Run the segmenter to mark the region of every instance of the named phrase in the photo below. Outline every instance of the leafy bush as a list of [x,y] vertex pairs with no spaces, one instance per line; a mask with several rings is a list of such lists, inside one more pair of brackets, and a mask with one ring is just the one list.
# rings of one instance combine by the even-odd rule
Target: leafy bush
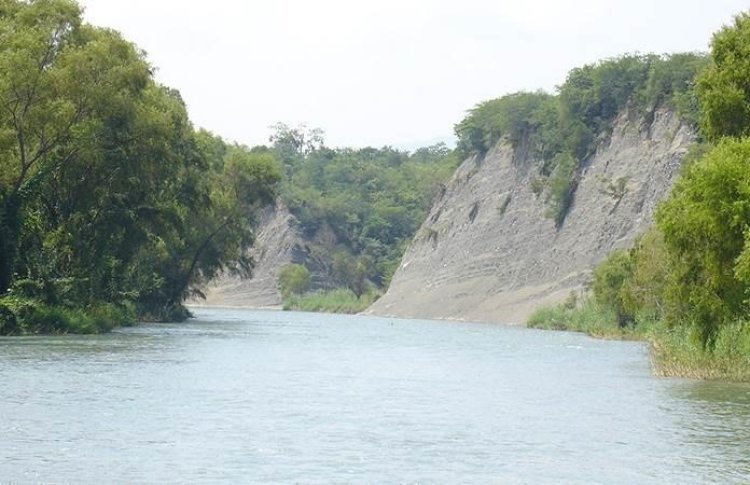
[[0,298],[0,335],[45,334],[56,334],[79,333],[88,334],[106,332],[116,327],[131,325],[135,322],[135,308],[132,304],[120,305],[100,302],[83,308],[49,305],[38,300],[24,298],[16,295]]
[[296,264],[288,264],[281,268],[278,279],[278,286],[283,298],[287,298],[293,295],[303,294],[310,284],[310,273],[304,265]]
[[750,287],[750,245],[746,237],[750,228],[750,139],[738,140],[727,139],[720,143],[700,160],[692,164],[688,171],[679,179],[669,197],[659,208],[656,215],[657,225],[663,236],[668,258],[670,277],[665,296],[669,318],[674,322],[687,322],[700,328],[704,344],[711,345],[720,326],[743,317],[747,309],[747,298]]
[[594,297],[598,304],[613,311],[618,324],[621,328],[633,321],[634,316],[627,304],[629,299],[627,283],[633,274],[633,261],[630,251],[617,250],[610,253],[605,260],[594,269],[592,288]]
[[548,190],[547,201],[548,207],[547,216],[553,219],[558,227],[562,226],[565,216],[573,201],[574,194],[577,187],[577,162],[569,153],[561,153],[556,156],[554,163],[555,169],[548,181]]
[[593,336],[607,338],[630,338],[630,333],[617,325],[615,316],[611,309],[597,303],[591,299],[585,299],[579,304],[572,305],[568,302],[541,308],[535,311],[527,320],[527,326],[531,328],[582,332]]

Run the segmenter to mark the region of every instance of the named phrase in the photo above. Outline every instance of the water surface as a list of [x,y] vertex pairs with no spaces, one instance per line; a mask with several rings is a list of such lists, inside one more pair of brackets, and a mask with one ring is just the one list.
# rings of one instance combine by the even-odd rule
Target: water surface
[[750,483],[750,386],[652,377],[646,348],[640,343],[599,341],[581,335],[481,324],[230,310],[199,310],[197,319],[181,325],[143,325],[107,335],[0,339],[0,483],[684,483]]

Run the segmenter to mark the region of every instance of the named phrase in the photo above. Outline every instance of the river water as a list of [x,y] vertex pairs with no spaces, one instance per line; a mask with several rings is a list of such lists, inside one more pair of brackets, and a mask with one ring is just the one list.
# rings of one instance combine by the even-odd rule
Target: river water
[[198,310],[196,319],[181,325],[143,325],[106,335],[0,339],[0,483],[129,483],[702,483],[750,483],[750,386],[652,377],[646,348],[640,343],[599,341],[575,334],[482,324],[231,310]]

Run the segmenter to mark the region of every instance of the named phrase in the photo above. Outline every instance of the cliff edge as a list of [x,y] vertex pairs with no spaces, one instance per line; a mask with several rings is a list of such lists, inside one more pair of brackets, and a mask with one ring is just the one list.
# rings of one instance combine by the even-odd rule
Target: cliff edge
[[585,284],[593,267],[613,249],[628,247],[650,225],[656,204],[668,194],[695,134],[673,111],[662,109],[655,112],[652,120],[626,112],[615,119],[610,135],[601,139],[595,152],[582,166],[573,200],[561,227],[545,215],[548,210],[537,184],[537,163],[521,143],[517,148],[502,140],[483,157],[471,157],[461,165],[438,199],[406,252],[386,294],[368,309],[367,313],[391,316],[454,319],[511,323],[522,323],[536,307],[561,301]]

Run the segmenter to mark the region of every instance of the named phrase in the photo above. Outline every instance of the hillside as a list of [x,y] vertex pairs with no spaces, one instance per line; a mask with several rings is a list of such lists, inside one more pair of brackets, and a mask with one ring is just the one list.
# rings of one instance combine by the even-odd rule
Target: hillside
[[649,226],[655,206],[669,191],[696,133],[672,111],[662,108],[656,112],[652,121],[626,110],[615,119],[610,136],[600,139],[593,154],[581,168],[574,199],[561,228],[549,217],[542,193],[535,192],[538,162],[528,150],[528,144],[522,142],[515,150],[505,138],[484,156],[472,156],[461,165],[408,249],[387,293],[369,309],[370,313],[394,316],[425,317],[520,323],[539,304],[560,301],[586,283],[591,269],[613,249],[629,247],[635,238]]
[[268,308],[280,308],[282,301],[277,286],[278,275],[280,268],[293,262],[301,262],[304,256],[299,237],[294,227],[294,218],[282,204],[265,208],[258,219],[255,243],[248,253],[256,263],[251,278],[241,278],[234,275],[224,274],[211,281],[203,291],[205,298],[194,298],[190,303],[194,305],[210,306]]

